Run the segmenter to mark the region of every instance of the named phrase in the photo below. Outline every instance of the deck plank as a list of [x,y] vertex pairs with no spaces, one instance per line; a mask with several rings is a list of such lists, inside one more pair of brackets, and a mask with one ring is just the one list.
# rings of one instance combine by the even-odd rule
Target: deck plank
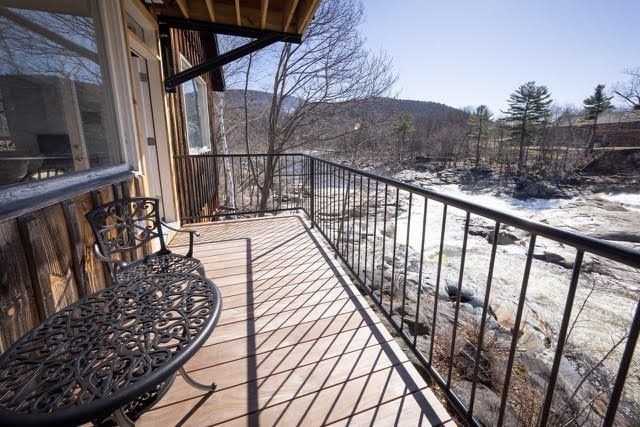
[[[300,216],[292,215],[249,220],[243,220],[192,226],[200,232],[194,253],[204,264],[207,274],[220,288],[223,299],[223,310],[213,334],[184,368],[197,380],[203,382],[215,381],[218,387],[214,394],[205,394],[189,386],[179,375],[169,391],[157,405],[138,420],[139,426],[176,425],[363,425],[442,425],[452,423],[451,418],[403,353],[358,290],[349,280],[321,239]],[[170,246],[178,251],[189,242],[179,235]]]

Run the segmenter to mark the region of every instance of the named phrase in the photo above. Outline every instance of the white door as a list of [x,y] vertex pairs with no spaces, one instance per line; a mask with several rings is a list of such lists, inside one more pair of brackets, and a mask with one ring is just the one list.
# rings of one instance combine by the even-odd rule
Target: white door
[[135,85],[135,97],[136,103],[135,107],[139,123],[141,142],[144,151],[145,171],[146,172],[150,196],[159,198],[163,200],[163,194],[160,177],[160,168],[158,154],[158,149],[154,124],[148,72],[147,60],[132,51],[131,56]]

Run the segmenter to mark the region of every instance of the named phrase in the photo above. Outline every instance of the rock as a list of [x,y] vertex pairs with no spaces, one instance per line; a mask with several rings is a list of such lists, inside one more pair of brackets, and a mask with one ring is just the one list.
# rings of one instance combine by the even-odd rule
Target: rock
[[[499,245],[509,245],[514,243],[520,240],[520,237],[510,232],[505,230],[501,230],[498,234],[497,243]],[[486,237],[489,243],[493,243],[494,238],[495,234],[494,232],[489,232]]]
[[565,251],[562,253],[555,252],[547,250],[541,252],[534,253],[534,259],[540,260],[559,265],[565,268],[569,269],[573,269],[573,258],[575,258],[575,253],[572,254]]
[[415,303],[417,300],[417,285],[414,281],[413,283],[409,280],[407,280],[407,286],[403,290],[403,285],[402,281],[394,286],[393,294],[396,299],[401,302],[403,297],[407,300],[406,301]]
[[474,224],[470,224],[469,229],[469,235],[475,236],[479,236],[484,238],[488,238],[489,235],[492,234],[492,228],[493,227]]
[[[473,292],[467,289],[462,289],[460,300],[463,303],[471,303],[475,298]],[[458,295],[458,290],[457,286],[451,285],[446,285],[446,291],[451,300],[456,300]]]
[[531,175],[521,174],[516,179],[513,197],[519,199],[537,198],[542,199],[569,198],[570,196],[565,192],[556,187],[553,186],[549,183]]
[[[477,384],[475,392],[474,411],[474,415],[484,426],[493,426],[497,425],[501,403],[501,396],[495,393],[481,384]],[[471,391],[472,383],[464,381],[456,384],[454,391],[461,396],[464,396],[463,401],[468,401]],[[514,426],[521,425],[515,413],[511,407],[507,406],[505,410],[503,425],[508,426]]]
[[431,319],[429,315],[433,309],[432,307],[423,305],[420,308],[420,313],[416,323],[416,304],[405,304],[404,307],[400,303],[392,310],[399,315],[404,317],[404,323],[408,328],[411,335],[429,335],[431,332]]
[[[455,354],[455,368],[463,379],[470,381],[474,381],[474,369],[477,349],[474,345],[467,341],[466,341],[460,350]],[[482,353],[479,360],[477,376],[477,381],[490,387],[492,386],[492,377],[493,371],[489,360]]]
[[559,209],[548,210],[541,214],[535,215],[532,219],[536,221],[544,222],[554,226],[594,237],[621,242],[636,243],[640,242],[640,215],[635,211],[629,210],[616,203],[598,198],[587,199],[579,199],[561,205]]
[[421,319],[416,323],[415,321],[415,317],[405,317],[404,322],[407,326],[409,330],[411,335],[430,335],[431,331],[431,326]]

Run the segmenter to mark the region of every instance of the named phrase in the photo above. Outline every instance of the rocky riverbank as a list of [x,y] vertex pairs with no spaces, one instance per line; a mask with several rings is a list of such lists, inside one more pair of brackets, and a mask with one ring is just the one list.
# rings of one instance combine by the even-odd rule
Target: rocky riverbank
[[369,168],[375,172],[387,176],[400,176],[407,171],[420,175],[421,185],[428,187],[452,184],[458,185],[462,191],[490,193],[497,196],[504,195],[520,199],[568,199],[586,194],[597,193],[640,193],[640,165],[637,172],[630,172],[629,168],[622,170],[626,173],[603,173],[602,167],[592,168],[563,177],[547,178],[535,175],[503,174],[484,167],[474,168],[462,168],[440,169],[434,167],[418,158],[413,160],[398,162],[391,162]]
[[[416,345],[426,354],[433,353],[435,367],[443,373],[454,365],[452,388],[465,400],[470,396],[484,305],[487,300],[487,313],[477,374],[480,384],[476,392],[476,413],[486,425],[495,424],[509,351],[513,342],[523,274],[530,236],[526,231],[502,225],[496,237],[493,222],[472,215],[466,247],[463,278],[460,278],[464,215],[450,210],[447,217],[447,231],[442,251],[437,239],[422,243],[415,224],[422,224],[420,206],[414,205],[410,219],[406,199],[400,198],[398,230],[368,230],[370,245],[393,247],[392,241],[409,242],[409,248],[399,243],[396,251],[376,257],[373,271],[367,272],[375,296],[385,301],[397,322],[403,324],[416,338]],[[604,257],[587,253],[582,264],[567,341],[562,354],[554,407],[560,425],[597,425],[603,410],[640,292],[638,271],[610,261]],[[525,423],[538,412],[553,360],[576,257],[576,249],[539,236],[536,244],[517,337],[506,423]],[[523,202],[512,213],[524,218],[631,247],[640,249],[640,214],[613,202],[588,195],[574,186],[562,187],[562,198],[549,204],[547,209],[529,209]],[[406,169],[394,176],[405,182],[443,192],[455,187],[458,192],[471,190],[474,195],[488,192],[503,198],[513,189],[490,171],[419,171]],[[640,422],[640,379],[634,374],[629,379],[621,410],[626,419],[620,419],[620,424]],[[429,236],[440,236],[443,211],[431,204],[427,220]],[[486,291],[489,254],[497,237],[497,250],[490,295]],[[420,259],[425,259],[420,277]],[[453,342],[455,324],[458,331]],[[381,203],[372,199],[369,204]]]

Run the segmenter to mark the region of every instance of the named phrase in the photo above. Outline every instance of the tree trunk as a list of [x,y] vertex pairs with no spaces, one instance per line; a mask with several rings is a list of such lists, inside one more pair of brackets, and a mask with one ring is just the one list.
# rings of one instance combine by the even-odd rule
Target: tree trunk
[[525,132],[526,126],[525,127],[526,121],[523,120],[523,123],[520,136],[519,147],[519,152],[517,169],[519,174],[523,174],[525,171],[524,154],[525,156],[525,142],[526,136]]
[[259,211],[266,211],[269,199],[272,191],[274,174],[275,164],[276,157],[271,153],[265,158],[265,165],[263,185],[260,189],[260,194]]
[[214,97],[214,104],[216,115],[216,121],[221,149],[224,156],[223,165],[225,180],[225,195],[223,204],[226,209],[235,210],[235,188],[231,165],[231,159],[227,156],[230,154],[226,135],[224,120],[224,92],[219,92]]
[[596,131],[597,125],[598,114],[597,111],[594,117],[594,123],[593,123],[588,144],[588,148],[589,150],[593,150],[595,142]]
[[480,121],[478,132],[478,134],[476,144],[476,146],[475,167],[477,168],[479,164],[480,152],[480,146],[481,138],[483,130],[482,121]]

